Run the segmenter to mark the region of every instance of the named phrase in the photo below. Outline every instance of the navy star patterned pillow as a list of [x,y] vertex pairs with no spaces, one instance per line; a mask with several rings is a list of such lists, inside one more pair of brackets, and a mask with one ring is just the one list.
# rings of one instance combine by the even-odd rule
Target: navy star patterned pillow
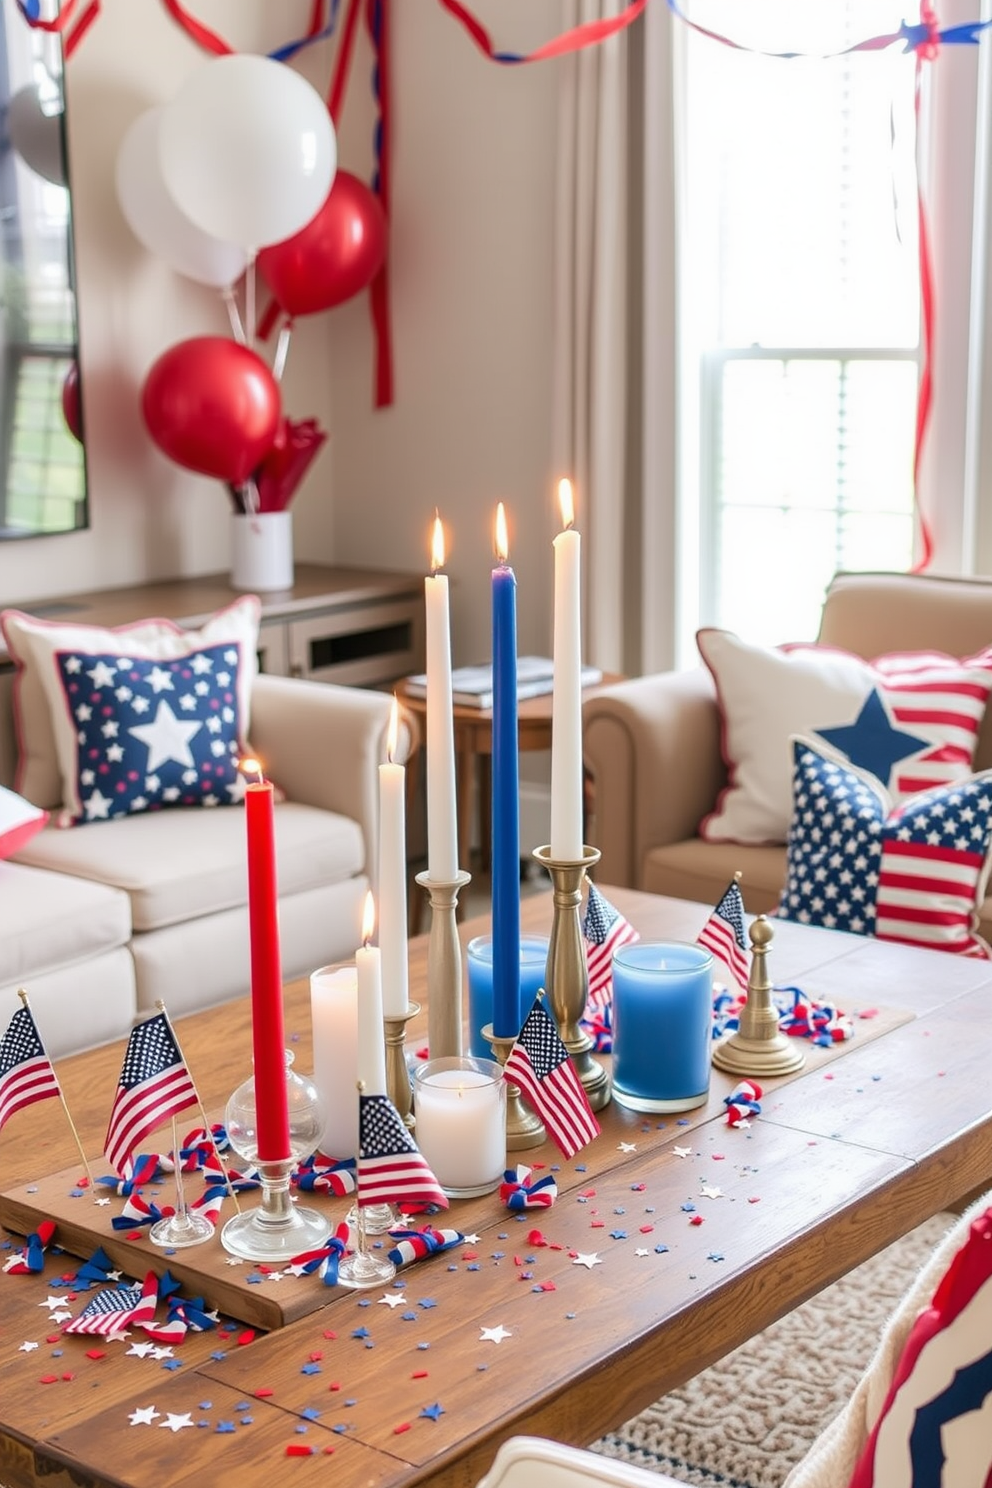
[[793,813],[787,844],[787,874],[777,913],[784,919],[988,959],[992,950],[974,930],[978,909],[985,897],[992,840],[992,771],[921,792],[895,807],[882,783],[813,739],[794,738],[793,749]]
[[139,659],[120,651],[81,655],[74,651],[56,653],[56,663],[69,710],[76,728],[76,793],[82,810],[75,820],[95,821],[173,806],[215,806],[242,801],[245,783],[237,768],[242,749],[238,694],[240,655],[237,645],[217,644],[171,659]]

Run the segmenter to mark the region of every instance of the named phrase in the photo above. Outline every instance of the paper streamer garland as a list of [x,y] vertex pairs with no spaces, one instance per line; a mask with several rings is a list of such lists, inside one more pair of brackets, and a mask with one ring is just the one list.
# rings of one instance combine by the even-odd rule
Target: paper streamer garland
[[499,1196],[509,1210],[517,1212],[535,1208],[550,1207],[558,1196],[557,1184],[554,1175],[549,1173],[532,1182],[532,1169],[520,1164],[516,1169],[507,1169],[504,1174],[504,1180],[499,1189]]

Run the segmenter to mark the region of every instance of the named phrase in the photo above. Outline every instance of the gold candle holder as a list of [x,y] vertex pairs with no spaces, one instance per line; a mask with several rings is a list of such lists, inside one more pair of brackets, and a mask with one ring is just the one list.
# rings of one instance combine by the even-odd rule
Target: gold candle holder
[[421,1012],[420,1005],[411,1001],[404,1014],[384,1014],[384,1028],[387,1094],[407,1127],[412,1129],[414,1125],[412,1088],[405,1053],[405,1030],[407,1022]]
[[600,850],[584,845],[582,858],[574,861],[552,859],[549,845],[533,850],[533,856],[552,878],[554,907],[546,974],[546,990],[563,1042],[571,1057],[591,1108],[595,1111],[603,1108],[610,1101],[611,1085],[609,1073],[592,1057],[593,1041],[580,1025],[588,1000],[589,986],[587,954],[579,913],[583,886],[587,872],[600,860]]
[[428,1045],[430,1057],[462,1056],[462,960],[456,920],[458,894],[472,879],[468,872],[460,870],[454,880],[449,882],[432,879],[428,872],[417,874],[416,881],[428,892],[432,915],[428,946],[427,974],[428,996]]
[[[524,1104],[519,1087],[510,1080],[506,1080],[506,1146],[508,1151],[525,1149],[542,1145],[546,1138],[545,1128],[541,1119]],[[499,1037],[494,1034],[493,1027],[491,1022],[482,1028],[481,1035],[489,1042],[500,1065],[504,1066],[516,1041],[516,1037]]]
[[758,916],[749,927],[751,946],[751,966],[748,982],[746,1003],[741,1013],[738,1031],[716,1045],[712,1055],[712,1064],[721,1071],[743,1076],[766,1077],[796,1072],[806,1063],[805,1051],[780,1030],[778,1013],[773,1003],[771,982],[767,967],[767,951],[775,933],[766,916]]

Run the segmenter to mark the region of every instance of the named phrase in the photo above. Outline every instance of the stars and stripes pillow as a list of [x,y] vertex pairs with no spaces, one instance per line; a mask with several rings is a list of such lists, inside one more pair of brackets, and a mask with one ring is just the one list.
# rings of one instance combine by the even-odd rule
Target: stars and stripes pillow
[[794,739],[793,816],[788,839],[787,874],[777,913],[782,918],[975,957],[992,958],[992,950],[974,930],[978,909],[985,897],[992,840],[992,771],[918,793],[896,806],[881,783],[814,740]]
[[979,731],[992,689],[992,646],[963,660],[943,653],[909,652],[880,656],[870,662],[837,648],[814,645],[767,647],[750,644],[727,631],[708,628],[697,633],[698,649],[715,682],[721,716],[721,742],[729,780],[714,810],[700,825],[704,839],[758,844],[785,841],[791,816],[789,739],[814,735],[848,757],[852,764],[877,776],[897,802],[926,789],[966,777],[972,772]]
[[251,685],[256,669],[256,651],[260,606],[256,596],[244,596],[193,633],[163,619],[111,630],[75,625],[56,625],[8,610],[1,617],[5,638],[19,666],[17,699],[20,736],[41,797],[48,792],[46,750],[51,742],[61,783],[59,825],[98,821],[174,805],[223,805],[242,800],[244,788],[236,763],[250,748],[247,741]]

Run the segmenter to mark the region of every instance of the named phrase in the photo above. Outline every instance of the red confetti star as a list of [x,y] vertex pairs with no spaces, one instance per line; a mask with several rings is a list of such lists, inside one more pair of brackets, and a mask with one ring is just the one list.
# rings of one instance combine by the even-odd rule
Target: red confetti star
[[402,1434],[410,1430],[410,1422],[402,1422],[393,1427],[393,1434]]
[[240,1346],[245,1346],[251,1343],[255,1337],[255,1331],[252,1329],[246,1329],[238,1334],[236,1342]]
[[696,1226],[702,1225],[704,1221],[702,1215],[697,1214],[692,1216],[689,1222],[691,1225]]

